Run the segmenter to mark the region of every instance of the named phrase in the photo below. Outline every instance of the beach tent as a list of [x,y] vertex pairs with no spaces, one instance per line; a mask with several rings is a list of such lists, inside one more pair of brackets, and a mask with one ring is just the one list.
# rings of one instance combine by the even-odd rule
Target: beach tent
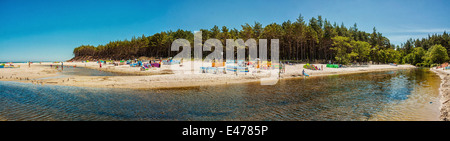
[[159,69],[160,65],[159,63],[151,63],[151,66],[154,67],[158,67]]
[[317,66],[313,65],[310,65],[308,62],[307,64],[302,67],[304,68],[314,70],[319,70]]
[[339,65],[333,64],[327,64],[326,67],[331,68],[339,68]]

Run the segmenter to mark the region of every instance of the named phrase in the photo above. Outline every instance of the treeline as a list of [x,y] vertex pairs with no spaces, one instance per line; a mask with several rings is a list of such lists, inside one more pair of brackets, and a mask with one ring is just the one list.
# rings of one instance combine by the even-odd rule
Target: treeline
[[403,57],[403,63],[406,63],[418,66],[424,66],[426,67],[431,66],[435,66],[445,62],[449,60],[448,52],[450,51],[450,38],[448,34],[444,31],[443,35],[437,34],[429,35],[427,38],[417,39],[416,40],[412,39],[407,40],[405,44],[402,45],[401,54]]
[[[349,28],[345,27],[343,23],[339,25],[322,18],[321,16],[311,18],[307,23],[301,15],[294,22],[286,21],[281,24],[273,23],[264,27],[256,21],[253,25],[247,24],[242,25],[240,30],[234,28],[229,30],[225,25],[221,28],[215,26],[210,29],[201,29],[204,42],[212,37],[221,40],[224,44],[226,39],[242,39],[246,40],[252,38],[257,40],[260,39],[279,39],[280,43],[280,59],[285,60],[295,60],[307,62],[322,61],[331,60],[335,61],[335,52],[333,49],[333,37],[340,36],[347,37],[353,40],[368,42],[373,46],[377,46],[381,49],[386,49],[394,47],[390,43],[388,39],[374,29],[373,33],[367,33],[358,29],[356,24]],[[74,49],[75,58],[82,56],[91,56],[97,59],[111,59],[115,60],[124,59],[133,59],[141,56],[152,57],[173,57],[177,52],[170,51],[170,46],[173,41],[180,38],[186,39],[193,43],[193,32],[180,29],[176,31],[169,31],[157,33],[151,36],[134,37],[130,40],[116,41],[112,41],[104,45],[98,45],[97,47],[90,45],[83,45]]]
[[[280,43],[280,59],[302,62],[323,63],[330,61],[334,63],[348,64],[357,62],[392,63],[412,63],[404,57],[413,52],[417,45],[422,46],[426,46],[425,51],[437,42],[424,39],[420,41],[408,40],[402,47],[391,44],[389,40],[380,33],[374,27],[372,33],[358,30],[356,23],[349,28],[345,27],[343,23],[339,25],[322,18],[321,16],[313,17],[307,22],[301,15],[293,22],[289,20],[280,24],[274,23],[268,25],[264,27],[256,21],[253,25],[247,24],[242,25],[240,30],[235,28],[230,29],[225,26],[220,27],[216,26],[210,29],[201,29],[203,42],[208,39],[215,38],[221,40],[225,47],[226,39],[242,39],[246,40],[252,38],[257,40],[260,39],[279,39]],[[170,51],[171,44],[174,40],[182,38],[191,42],[191,47],[193,48],[194,33],[190,31],[179,29],[176,31],[170,31],[162,32],[149,36],[134,37],[130,40],[116,41],[112,41],[104,45],[98,45],[97,47],[90,45],[83,45],[74,49],[75,60],[77,58],[89,56],[94,59],[108,59],[117,60],[138,58],[142,56],[159,58],[160,57],[172,57],[179,52]],[[442,45],[448,49],[448,43]],[[206,56],[208,52],[202,54]],[[247,55],[249,50],[246,50]]]

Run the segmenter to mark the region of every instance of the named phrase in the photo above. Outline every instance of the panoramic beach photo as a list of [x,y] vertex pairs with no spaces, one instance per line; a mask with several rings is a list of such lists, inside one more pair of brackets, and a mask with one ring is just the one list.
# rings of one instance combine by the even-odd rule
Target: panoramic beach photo
[[[66,1],[46,0],[41,1],[1,0],[0,8],[0,121],[92,121],[446,121],[450,120],[450,74],[449,57],[450,47],[448,7],[450,0],[314,0],[173,0],[169,1],[155,0]],[[275,128],[261,125],[261,130],[255,126],[247,130],[257,129],[264,135]],[[177,134],[195,135],[189,125]]]

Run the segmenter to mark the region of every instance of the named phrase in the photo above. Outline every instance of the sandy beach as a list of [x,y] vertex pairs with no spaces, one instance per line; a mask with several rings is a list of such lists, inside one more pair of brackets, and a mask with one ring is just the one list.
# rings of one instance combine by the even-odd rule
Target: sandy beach
[[[85,87],[116,88],[150,89],[157,88],[196,87],[194,86],[216,85],[252,82],[258,82],[262,78],[268,78],[268,71],[263,70],[257,74],[255,70],[249,69],[250,73],[236,74],[230,71],[226,74],[220,73],[216,74],[210,73],[188,74],[183,74],[183,68],[180,68],[179,65],[164,65],[160,68],[151,68],[146,71],[140,71],[140,67],[131,67],[127,65],[116,66],[112,65],[103,65],[101,69],[97,63],[65,62],[64,67],[83,67],[102,71],[120,73],[124,76],[81,76],[73,75],[61,76],[60,70],[50,67],[50,65],[61,65],[61,63],[35,63],[28,67],[28,64],[13,64],[22,66],[19,68],[8,68],[0,69],[0,81],[14,81],[44,85],[59,85]],[[364,67],[332,68],[326,68],[326,64],[313,64],[319,67],[323,66],[324,70],[314,70],[304,69],[306,73],[310,75],[309,77],[317,77],[331,75],[335,75],[357,73],[393,70],[416,68],[411,65],[400,65],[396,66],[386,65],[372,65]],[[295,64],[293,65],[286,65],[285,73],[280,74],[280,79],[288,79],[303,78],[302,74],[303,64]]]
[[[54,77],[58,76],[57,72],[59,72],[55,69],[52,69],[48,67],[47,67],[43,64],[31,64],[29,68],[27,63],[14,63],[14,66],[18,68],[1,68],[0,71],[0,80],[3,81],[25,81],[27,80],[35,82],[34,79],[44,78],[49,77]],[[51,64],[46,64],[49,65]]]
[[450,121],[450,113],[449,115],[450,109],[450,80],[450,70],[435,69],[433,68],[431,69],[434,73],[435,71],[440,77],[442,82],[439,90],[440,92],[440,99],[441,103],[440,114],[441,112],[440,120],[446,121]]

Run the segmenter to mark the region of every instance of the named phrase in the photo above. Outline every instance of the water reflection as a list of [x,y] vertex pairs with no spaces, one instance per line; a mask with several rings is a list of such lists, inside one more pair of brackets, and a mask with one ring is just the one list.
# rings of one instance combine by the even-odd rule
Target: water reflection
[[15,120],[438,120],[439,110],[438,90],[440,81],[438,76],[426,70],[416,69],[408,70],[332,76],[315,78],[283,80],[273,86],[262,86],[256,83],[216,86],[208,86],[172,89],[142,90],[117,89],[85,88],[62,86],[43,86],[12,82],[0,82],[0,119]]

